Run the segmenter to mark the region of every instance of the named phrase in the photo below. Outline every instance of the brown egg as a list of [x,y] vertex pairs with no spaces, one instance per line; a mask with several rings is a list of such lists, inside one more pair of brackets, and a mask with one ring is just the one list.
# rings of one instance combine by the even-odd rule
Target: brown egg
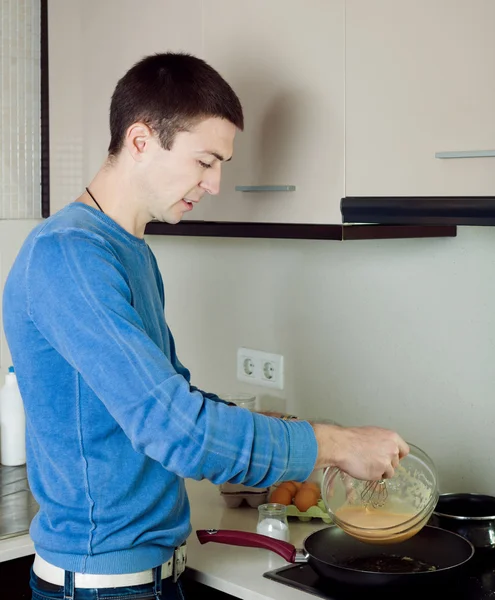
[[290,505],[292,502],[292,495],[289,489],[285,488],[277,487],[272,493],[270,497],[270,502],[275,503],[286,505]]
[[311,489],[317,494],[318,500],[321,496],[321,489],[319,485],[317,483],[308,481],[304,483],[303,483],[301,487],[301,489]]
[[294,481],[292,481],[296,487],[298,491],[301,488],[302,484],[302,482]]
[[294,499],[294,503],[299,511],[305,512],[312,506],[317,505],[318,497],[314,490],[308,487],[303,486],[297,493]]
[[294,483],[293,481],[286,481],[288,482],[283,482],[278,486],[279,490],[281,488],[285,488],[289,490],[291,494],[291,498],[293,498],[296,494],[298,489]]

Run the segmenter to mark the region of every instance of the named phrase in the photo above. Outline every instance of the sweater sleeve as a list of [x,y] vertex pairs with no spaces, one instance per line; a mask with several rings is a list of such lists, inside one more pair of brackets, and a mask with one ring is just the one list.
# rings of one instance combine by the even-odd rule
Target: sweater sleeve
[[95,234],[74,229],[65,232],[40,234],[33,245],[26,271],[28,295],[28,315],[49,344],[78,372],[127,435],[136,451],[146,454],[179,476],[210,480],[215,483],[232,482],[255,486],[266,486],[280,480],[307,478],[316,462],[317,444],[312,427],[306,422],[288,422],[210,400],[191,387],[185,376],[177,371],[166,356],[147,334],[142,320],[132,305],[132,296],[125,270],[107,240]]

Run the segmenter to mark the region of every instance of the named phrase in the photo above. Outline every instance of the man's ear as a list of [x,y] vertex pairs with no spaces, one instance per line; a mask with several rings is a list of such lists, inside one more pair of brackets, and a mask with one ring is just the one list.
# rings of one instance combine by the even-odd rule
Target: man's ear
[[145,123],[137,122],[130,126],[127,130],[124,142],[124,146],[134,160],[140,162],[151,140],[153,134],[150,128]]

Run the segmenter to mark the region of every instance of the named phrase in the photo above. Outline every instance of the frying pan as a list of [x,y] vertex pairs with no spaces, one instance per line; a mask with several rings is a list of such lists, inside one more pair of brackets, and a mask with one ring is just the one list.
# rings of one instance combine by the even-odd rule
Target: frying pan
[[232,530],[198,530],[196,533],[201,544],[212,542],[241,546],[264,548],[275,552],[289,562],[307,562],[320,577],[332,579],[341,583],[356,585],[379,586],[392,584],[399,585],[439,583],[439,578],[448,576],[471,559],[475,551],[473,546],[469,541],[455,533],[427,525],[413,537],[403,542],[378,546],[364,543],[350,536],[336,526],[331,526],[308,535],[304,543],[304,550],[298,552],[292,544],[258,534]]

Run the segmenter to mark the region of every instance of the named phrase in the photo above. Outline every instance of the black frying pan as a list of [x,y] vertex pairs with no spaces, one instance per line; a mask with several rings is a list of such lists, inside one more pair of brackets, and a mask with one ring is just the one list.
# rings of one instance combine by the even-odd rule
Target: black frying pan
[[304,552],[298,553],[292,544],[254,533],[230,530],[200,530],[196,532],[200,543],[214,542],[233,545],[265,548],[274,551],[289,562],[308,562],[320,577],[329,578],[342,583],[367,586],[391,584],[405,585],[421,583],[439,583],[439,577],[449,575],[472,558],[474,551],[473,545],[464,538],[454,533],[430,526],[425,527],[413,537],[401,543],[382,545],[375,545],[363,543],[352,537],[336,526],[331,526],[309,535],[304,542]]

